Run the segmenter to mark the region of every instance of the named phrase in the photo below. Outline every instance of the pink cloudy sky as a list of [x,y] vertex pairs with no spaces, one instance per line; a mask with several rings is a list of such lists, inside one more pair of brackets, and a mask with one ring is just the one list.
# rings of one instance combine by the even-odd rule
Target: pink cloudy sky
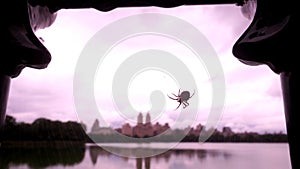
[[[106,13],[97,11],[92,9],[62,10],[58,12],[57,19],[51,27],[36,32],[37,36],[41,36],[44,40],[44,44],[53,56],[48,68],[40,70],[25,68],[20,76],[12,80],[7,114],[15,116],[18,121],[31,122],[40,117],[63,121],[74,120],[79,121],[74,107],[73,96],[73,78],[77,60],[85,44],[96,32],[104,26],[123,17],[143,13],[152,12],[172,15],[184,20],[195,26],[205,35],[216,50],[224,71],[226,84],[226,106],[217,127],[230,126],[235,131],[276,132],[281,131],[286,133],[285,122],[279,76],[271,71],[267,66],[248,66],[240,62],[232,55],[231,50],[234,43],[248,26],[252,22],[242,15],[240,7],[232,5],[217,6],[189,6],[166,9],[153,7],[143,8],[127,8],[117,9]],[[105,87],[109,86],[109,83],[97,81],[97,76],[94,84],[105,86],[96,89],[95,96],[100,106],[99,110],[110,124],[117,126],[126,121],[121,119],[115,114],[112,104],[107,97],[110,93],[105,93]],[[141,76],[137,76],[137,80],[133,82],[129,94],[135,108],[143,112],[147,112],[148,103],[141,99],[139,94],[149,94],[148,91],[138,87],[147,79],[154,82],[165,76],[156,72],[149,72]],[[172,109],[178,106],[176,102],[168,99],[166,114],[160,114],[155,120],[161,123],[167,122],[172,124]],[[209,84],[204,84],[209,78],[198,74],[196,79],[202,84],[199,90],[203,88],[202,96],[209,98],[211,93],[203,89],[209,89]],[[140,49],[144,45],[151,45],[146,42],[138,45],[133,42],[129,42],[123,46],[122,52]],[[176,92],[179,88],[167,78],[167,85],[162,85],[162,90],[167,89]],[[209,110],[209,102],[204,102],[204,106],[199,110],[200,114],[205,114],[205,110]],[[199,115],[197,122],[205,123],[204,116]],[[104,76],[113,76],[108,69]],[[92,120],[83,121],[90,127]],[[154,43],[162,46],[164,41]],[[105,66],[113,68],[114,64]],[[155,82],[149,86],[157,86]]]

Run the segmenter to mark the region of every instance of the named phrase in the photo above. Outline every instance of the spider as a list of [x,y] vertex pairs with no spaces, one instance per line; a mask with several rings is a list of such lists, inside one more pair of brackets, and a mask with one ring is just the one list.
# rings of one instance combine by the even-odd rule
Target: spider
[[174,110],[177,110],[181,104],[183,104],[183,108],[186,108],[189,104],[187,101],[195,94],[195,90],[194,92],[191,96],[189,91],[184,91],[180,93],[180,89],[179,88],[178,95],[174,95],[176,94],[172,93],[176,98],[173,98],[168,95],[169,98],[173,100],[178,100],[176,101],[180,103],[179,104],[177,108]]

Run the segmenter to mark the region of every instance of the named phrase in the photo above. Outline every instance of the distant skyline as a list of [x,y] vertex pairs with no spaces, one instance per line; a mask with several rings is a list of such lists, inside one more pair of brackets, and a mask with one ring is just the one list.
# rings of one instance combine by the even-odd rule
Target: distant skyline
[[[286,132],[282,95],[279,76],[271,71],[267,66],[248,66],[238,61],[231,53],[232,46],[251,22],[243,16],[239,7],[233,5],[189,6],[166,9],[153,7],[143,8],[128,8],[116,9],[106,13],[91,9],[69,10],[60,10],[56,20],[51,27],[36,32],[37,36],[42,37],[45,45],[53,56],[48,68],[40,70],[25,68],[19,77],[12,80],[7,110],[7,114],[15,117],[18,121],[31,122],[38,118],[48,118],[54,120],[66,121],[71,120],[78,121],[73,99],[73,77],[77,60],[85,44],[102,27],[122,17],[149,12],[168,14],[183,19],[197,27],[208,39],[216,50],[224,70],[226,85],[226,103],[218,127],[226,126],[231,127],[233,131],[274,132]],[[167,93],[177,93],[178,87],[168,75],[152,71],[136,76],[129,89],[129,97],[137,112],[133,112],[134,118],[138,112],[148,113],[149,109],[149,95],[153,89],[159,89]],[[119,66],[117,61],[103,67],[108,73],[98,75],[95,79],[95,96],[99,109],[107,122],[114,126],[122,124],[129,120],[121,117],[115,109],[110,99],[110,94],[107,90],[110,86],[110,79],[113,74],[113,68]],[[156,37],[147,37],[132,39],[119,46],[112,54],[125,56],[134,51],[140,50],[146,47],[154,47],[161,46],[168,50],[173,50],[180,55],[184,54],[186,49],[182,49],[166,39],[161,39],[157,41]],[[199,111],[199,115],[196,123],[204,124],[210,104],[211,93],[210,88],[210,80],[204,72],[197,72],[197,65],[187,57],[181,57],[194,73],[198,84],[200,101],[202,106]],[[172,126],[177,115],[173,110],[178,105],[176,101],[166,98],[166,109],[164,113],[152,112],[154,121],[162,123],[168,123]],[[90,130],[95,118],[91,117],[84,122]],[[171,44],[176,50],[168,47],[165,43]],[[107,79],[104,83],[99,77]],[[142,25],[147,21],[140,21]],[[160,84],[154,83],[159,80]]]

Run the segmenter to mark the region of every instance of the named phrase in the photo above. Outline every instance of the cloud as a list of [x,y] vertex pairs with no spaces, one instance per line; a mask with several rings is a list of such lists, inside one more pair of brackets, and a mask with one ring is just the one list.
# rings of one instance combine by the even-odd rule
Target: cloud
[[[226,83],[230,85],[233,84],[248,83],[253,82],[257,82],[262,81],[263,83],[266,81],[271,81],[275,80],[279,78],[279,76],[273,72],[265,65],[253,66],[249,66],[242,63],[240,63],[234,67],[234,69],[228,71],[226,75]],[[254,83],[253,85],[254,87],[256,85]],[[269,85],[269,83],[265,83],[268,85]],[[258,86],[256,86],[256,87],[260,87]]]
[[282,92],[280,79],[274,79],[271,84],[268,90],[267,89],[267,94],[272,97],[282,99],[283,97]]
[[18,117],[18,120],[29,122],[31,122],[39,117],[44,117],[52,119],[65,121],[70,120],[77,120],[76,115],[74,112],[72,100],[72,84],[70,80],[59,77],[49,77],[47,78],[42,75],[47,75],[42,72],[31,72],[27,74],[27,70],[25,70],[22,75],[12,81],[8,103],[7,109],[7,113],[12,115]]
[[247,101],[247,102],[228,105],[227,106],[223,114],[222,119],[218,125],[220,127],[227,126],[232,127],[233,130],[238,132],[243,131],[266,132],[272,132],[279,131],[286,132],[283,104],[281,99],[275,99],[271,97],[261,97],[258,99],[254,99],[251,101]]

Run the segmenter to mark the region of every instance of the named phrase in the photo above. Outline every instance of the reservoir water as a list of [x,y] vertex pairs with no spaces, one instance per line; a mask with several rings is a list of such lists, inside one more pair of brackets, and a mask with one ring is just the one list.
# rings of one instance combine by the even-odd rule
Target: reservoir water
[[[174,148],[163,153],[148,157],[139,158],[126,157],[114,154],[114,152],[124,152],[133,154],[142,147],[141,151],[156,151],[168,147],[166,143],[136,144],[106,144],[100,145],[90,144],[83,146],[67,146],[64,148],[47,147],[39,148],[0,148],[0,168],[3,169],[291,169],[288,147],[287,143],[202,143],[180,143]],[[108,152],[104,146],[114,147],[113,152]]]

